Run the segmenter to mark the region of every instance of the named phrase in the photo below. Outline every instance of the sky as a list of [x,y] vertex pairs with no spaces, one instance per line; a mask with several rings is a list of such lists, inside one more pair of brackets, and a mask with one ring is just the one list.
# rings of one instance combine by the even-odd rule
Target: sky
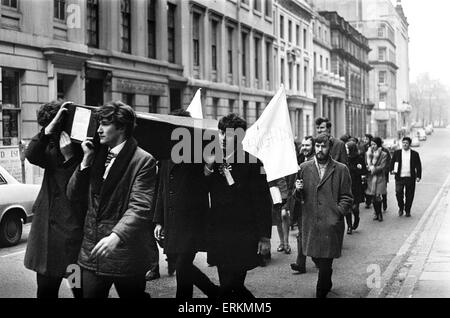
[[[420,73],[428,72],[432,78],[439,79],[450,88],[450,18],[448,14],[450,11],[450,0],[429,0],[425,1],[417,0],[402,0],[403,8],[409,23],[409,31],[410,43],[409,47],[410,59],[410,81],[414,82],[417,77]],[[395,5],[397,0],[391,0]]]

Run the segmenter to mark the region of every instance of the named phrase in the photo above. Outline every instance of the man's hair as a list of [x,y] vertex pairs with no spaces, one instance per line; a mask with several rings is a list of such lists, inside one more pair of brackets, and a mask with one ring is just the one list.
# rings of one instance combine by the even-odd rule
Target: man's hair
[[100,107],[97,112],[97,117],[98,121],[102,121],[110,124],[114,124],[118,129],[125,128],[125,135],[128,139],[132,135],[134,130],[136,126],[136,115],[133,109],[128,105],[120,101],[113,101],[115,102],[110,102]]
[[65,101],[59,100],[55,101],[52,101],[41,106],[38,112],[37,117],[38,124],[43,127],[47,127],[54,118],[64,102]]
[[346,143],[350,140],[351,136],[347,133],[343,135],[340,137],[340,140],[344,142],[345,143]]
[[315,142],[314,137],[309,135],[310,136],[306,136],[302,139],[307,140],[311,140],[313,148],[315,146]]
[[173,111],[170,114],[170,115],[182,117],[191,117],[191,116],[190,112],[184,109],[177,109]]
[[247,130],[247,122],[236,114],[232,113],[228,115],[221,118],[218,124],[218,128],[223,131],[224,131],[228,128],[234,128],[232,129],[242,128],[244,131]]
[[406,136],[406,138],[405,136],[402,140],[402,143],[404,141],[408,141],[408,142],[411,146],[412,140],[411,138]]
[[381,148],[383,143],[382,139],[379,137],[374,137],[371,141],[375,143],[379,149],[380,148]]
[[366,137],[370,140],[368,141],[372,141],[373,137],[371,134],[365,134],[365,138]]
[[326,134],[322,133],[315,138],[314,144],[321,143],[328,143],[330,146],[331,148],[332,144],[332,141],[330,137]]
[[329,129],[332,127],[332,124],[328,118],[322,117],[318,117],[315,121],[316,126],[320,126],[321,124],[325,122],[326,124],[326,128]]
[[353,158],[357,156],[358,154],[358,150],[357,143],[353,141],[348,141],[346,144],[349,151],[349,157]]

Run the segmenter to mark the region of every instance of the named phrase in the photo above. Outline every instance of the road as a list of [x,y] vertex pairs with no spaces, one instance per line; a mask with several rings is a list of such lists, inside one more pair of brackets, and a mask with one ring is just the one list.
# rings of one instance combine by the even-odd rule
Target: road
[[[373,211],[365,209],[361,204],[361,222],[358,230],[351,235],[345,235],[342,257],[334,261],[333,269],[333,288],[329,298],[353,298],[366,297],[370,290],[367,281],[377,268],[383,272],[414,228],[450,173],[450,150],[447,143],[450,138],[450,129],[436,129],[433,135],[416,150],[420,153],[423,166],[423,178],[416,188],[416,194],[411,218],[398,217],[393,177],[388,186],[388,209],[384,215],[384,222],[372,221]],[[315,287],[317,279],[317,272],[311,260],[307,259],[307,274],[294,275],[289,266],[296,258],[296,230],[290,233],[290,241],[293,252],[291,255],[275,252],[278,245],[278,236],[274,226],[272,236],[272,259],[268,266],[249,271],[246,282],[247,286],[257,297],[284,298],[310,298],[315,296]],[[35,281],[35,274],[23,267],[23,259],[29,227],[26,225],[22,241],[17,247],[0,249],[0,297],[34,297],[36,292]],[[160,254],[161,279],[147,283],[147,290],[153,298],[174,297],[176,288],[175,277],[167,276],[167,266],[164,255]],[[219,283],[216,268],[207,266],[205,253],[198,253],[195,262],[214,282]],[[67,285],[63,284],[60,293],[60,297],[72,297]],[[194,291],[194,297],[204,297],[198,289]],[[116,297],[116,293],[112,290],[111,297]]]

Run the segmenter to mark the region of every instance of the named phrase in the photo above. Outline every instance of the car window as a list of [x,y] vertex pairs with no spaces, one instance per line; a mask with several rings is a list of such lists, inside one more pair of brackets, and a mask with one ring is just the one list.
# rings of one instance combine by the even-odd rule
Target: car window
[[4,177],[0,174],[0,185],[7,184],[6,180],[4,179],[6,178],[2,178]]

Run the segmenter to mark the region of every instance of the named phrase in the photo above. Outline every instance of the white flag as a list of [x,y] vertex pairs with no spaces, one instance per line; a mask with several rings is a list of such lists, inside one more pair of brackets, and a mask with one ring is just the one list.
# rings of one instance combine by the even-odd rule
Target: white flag
[[201,89],[198,89],[195,95],[187,109],[188,113],[189,111],[190,113],[193,118],[202,119],[203,119],[202,107],[201,100]]
[[245,137],[242,142],[244,150],[261,160],[267,175],[268,182],[296,173],[298,169],[297,159],[287,102],[284,86],[281,86],[279,90],[265,109],[258,120],[247,130]]

